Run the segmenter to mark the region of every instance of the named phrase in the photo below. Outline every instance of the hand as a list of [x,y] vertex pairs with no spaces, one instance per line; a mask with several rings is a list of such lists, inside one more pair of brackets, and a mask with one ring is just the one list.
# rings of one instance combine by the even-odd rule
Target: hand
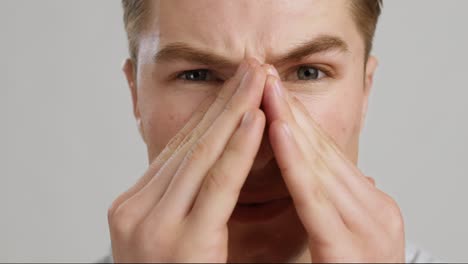
[[108,211],[108,216],[114,261],[120,262],[226,262],[228,235],[227,222],[236,204],[242,186],[249,172],[260,145],[265,125],[265,115],[259,110],[266,78],[266,69],[254,60],[241,63],[234,77],[227,81],[207,111],[210,101],[204,103],[185,126],[171,141],[151,165],[143,177],[131,188],[116,199]]
[[268,76],[263,101],[268,122],[270,122],[269,135],[275,156],[299,216],[308,234],[311,258],[313,262],[404,262],[404,229],[402,217],[399,208],[393,199],[375,187],[373,181],[364,176],[354,164],[347,159],[334,142],[319,126],[312,118],[300,101],[286,91],[277,77]]

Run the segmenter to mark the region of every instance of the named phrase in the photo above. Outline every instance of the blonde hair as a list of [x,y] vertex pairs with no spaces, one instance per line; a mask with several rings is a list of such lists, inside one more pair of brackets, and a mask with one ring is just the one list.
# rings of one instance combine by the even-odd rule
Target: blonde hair
[[[133,61],[137,61],[138,45],[139,34],[142,32],[147,24],[145,21],[150,13],[150,8],[148,5],[152,1],[142,0],[122,0],[123,14],[123,19],[128,41],[129,52],[130,56]],[[354,20],[364,40],[365,48],[365,56],[368,57],[372,49],[372,45],[376,27],[381,11],[383,4],[383,0],[350,0],[350,6]]]

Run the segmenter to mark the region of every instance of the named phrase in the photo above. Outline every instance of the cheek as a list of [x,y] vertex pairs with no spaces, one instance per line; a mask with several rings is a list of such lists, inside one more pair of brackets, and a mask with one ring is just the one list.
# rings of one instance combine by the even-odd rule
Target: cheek
[[312,117],[322,128],[327,134],[333,138],[340,148],[350,155],[355,152],[355,148],[359,134],[362,108],[362,92],[356,92],[360,87],[355,87],[354,92],[351,89],[347,91],[343,90],[318,97],[296,93],[295,95],[305,106]]
[[190,119],[190,118],[201,102],[205,99],[207,95],[198,93],[195,94],[191,93],[170,94],[158,93],[158,95],[149,99],[145,105],[145,109],[141,114],[145,138],[148,150],[149,157],[151,161],[162,151],[167,144],[184,126]]

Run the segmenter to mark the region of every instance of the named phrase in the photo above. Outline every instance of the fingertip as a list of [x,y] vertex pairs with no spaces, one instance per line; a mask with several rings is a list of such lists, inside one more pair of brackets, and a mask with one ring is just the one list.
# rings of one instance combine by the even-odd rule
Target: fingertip
[[256,120],[258,120],[262,123],[264,124],[266,122],[266,118],[265,113],[261,110],[257,108],[255,109],[252,110],[252,111],[255,116]]
[[279,80],[278,78],[272,75],[268,75],[265,85],[263,94],[262,103],[264,109],[267,115],[268,120],[283,119],[282,115],[287,118],[288,117],[283,114],[287,114],[284,104],[281,99],[277,94],[276,89],[277,83]]
[[278,77],[274,75],[268,74],[266,82],[266,86],[267,86],[271,88],[273,88],[276,82],[280,80],[279,79]]
[[272,75],[267,75],[264,88],[263,96],[263,100],[267,102],[265,103],[269,103],[270,100],[272,100],[272,94],[274,87],[275,79],[276,77]]
[[259,109],[253,109],[249,111],[244,115],[248,115],[250,120],[250,124],[249,127],[251,128],[255,128],[260,125],[262,132],[264,128],[266,120],[265,114]]
[[273,65],[269,64],[265,64],[265,69],[268,74],[273,76],[279,79],[280,78],[279,75],[278,71],[276,69]]
[[242,117],[240,124],[240,127],[246,129],[250,132],[252,132],[252,129],[257,130],[257,128],[260,124],[262,126],[262,130],[263,130],[265,122],[265,117],[262,111],[258,109],[252,109],[250,110],[245,112]]

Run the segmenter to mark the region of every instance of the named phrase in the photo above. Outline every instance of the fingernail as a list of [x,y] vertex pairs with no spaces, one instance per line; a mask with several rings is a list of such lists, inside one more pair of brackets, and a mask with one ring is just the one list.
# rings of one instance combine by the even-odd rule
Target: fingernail
[[274,89],[276,93],[279,97],[284,97],[283,87],[282,87],[278,78],[275,78],[274,83]]
[[279,75],[275,67],[274,67],[270,65],[269,65],[267,69],[268,74],[272,75],[278,78],[279,78]]
[[246,127],[250,126],[253,120],[253,113],[252,115],[251,111],[249,111],[244,114],[242,119],[241,126]]

